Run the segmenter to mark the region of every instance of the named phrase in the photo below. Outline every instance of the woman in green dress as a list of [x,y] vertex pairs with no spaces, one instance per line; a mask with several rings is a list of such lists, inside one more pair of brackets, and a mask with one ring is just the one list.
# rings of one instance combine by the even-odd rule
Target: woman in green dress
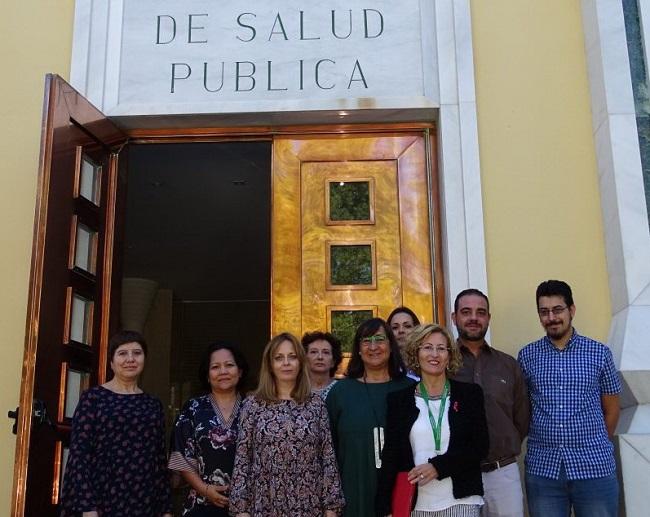
[[346,373],[347,378],[338,382],[331,390],[326,400],[343,489],[347,502],[343,515],[347,517],[375,517],[375,500],[378,471],[381,467],[381,455],[383,447],[387,394],[405,387],[413,382],[405,376],[405,369],[396,340],[385,321],[379,318],[373,318],[361,324],[355,334],[351,359]]

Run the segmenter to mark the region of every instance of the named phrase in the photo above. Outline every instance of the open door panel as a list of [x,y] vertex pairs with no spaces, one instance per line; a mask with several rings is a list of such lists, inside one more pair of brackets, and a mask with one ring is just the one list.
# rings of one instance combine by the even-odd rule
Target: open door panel
[[46,517],[58,515],[58,504],[71,428],[71,418],[80,394],[88,386],[104,381],[110,309],[117,299],[118,282],[113,282],[118,273],[113,267],[113,247],[117,236],[116,205],[123,194],[123,176],[118,165],[118,155],[127,137],[100,112],[60,77],[48,74],[46,83],[27,320],[18,427],[12,510],[12,516]]

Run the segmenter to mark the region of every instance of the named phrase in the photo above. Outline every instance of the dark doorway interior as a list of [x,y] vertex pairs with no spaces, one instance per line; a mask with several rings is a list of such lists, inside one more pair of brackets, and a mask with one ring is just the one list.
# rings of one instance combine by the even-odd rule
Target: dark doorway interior
[[[216,340],[227,340],[241,347],[252,366],[252,378],[257,370],[262,349],[270,335],[270,218],[271,142],[226,142],[210,143],[137,145],[131,146],[129,158],[123,270],[122,325],[133,327],[141,324],[150,349],[143,380],[143,389],[161,398],[168,411],[168,426],[172,423],[183,402],[199,391],[197,372],[201,354],[207,344]],[[147,280],[157,283],[147,296]]]

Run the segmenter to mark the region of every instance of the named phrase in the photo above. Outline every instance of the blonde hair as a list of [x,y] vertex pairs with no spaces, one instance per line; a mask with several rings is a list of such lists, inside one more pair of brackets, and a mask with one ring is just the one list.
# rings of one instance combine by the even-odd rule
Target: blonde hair
[[294,335],[284,332],[272,338],[265,347],[263,352],[258,386],[253,395],[258,399],[270,402],[274,402],[278,401],[276,380],[273,371],[273,357],[282,342],[288,341],[292,344],[299,363],[299,369],[297,378],[294,387],[291,392],[291,397],[298,403],[304,403],[307,399],[311,392],[305,352],[299,341]]
[[406,366],[420,376],[421,372],[418,357],[418,353],[423,341],[430,335],[436,333],[440,333],[445,337],[450,355],[449,363],[447,367],[447,373],[452,374],[456,373],[462,365],[462,356],[458,347],[455,341],[448,330],[443,326],[436,324],[425,324],[414,327],[408,337],[404,352]]

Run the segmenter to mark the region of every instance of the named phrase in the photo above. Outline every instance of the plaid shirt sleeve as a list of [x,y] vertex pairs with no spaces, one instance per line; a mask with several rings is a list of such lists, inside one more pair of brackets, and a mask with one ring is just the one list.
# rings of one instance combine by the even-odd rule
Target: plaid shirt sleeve
[[609,395],[621,393],[621,385],[618,373],[614,364],[613,356],[611,351],[608,347],[604,349],[603,366],[600,382],[600,389],[601,395]]

